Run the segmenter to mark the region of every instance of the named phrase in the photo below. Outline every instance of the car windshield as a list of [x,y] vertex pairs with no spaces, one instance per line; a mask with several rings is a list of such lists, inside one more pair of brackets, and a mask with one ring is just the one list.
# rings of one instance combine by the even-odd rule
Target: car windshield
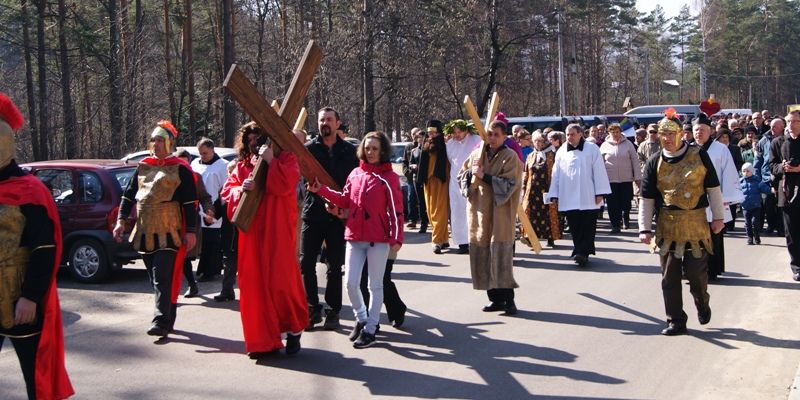
[[405,148],[405,144],[392,144],[392,151],[391,162],[396,163],[402,163],[404,155]]
[[122,190],[127,187],[129,183],[135,172],[135,168],[127,168],[125,169],[119,169],[111,171],[111,174],[119,185],[119,189]]

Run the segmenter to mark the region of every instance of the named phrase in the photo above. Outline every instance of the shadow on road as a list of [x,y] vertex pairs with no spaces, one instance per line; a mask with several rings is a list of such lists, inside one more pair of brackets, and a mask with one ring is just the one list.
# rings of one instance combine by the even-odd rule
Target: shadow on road
[[471,278],[466,278],[447,276],[409,272],[392,272],[392,279],[395,280],[418,281],[429,282],[440,282],[463,283],[467,283],[471,284],[472,282]]
[[398,370],[386,367],[367,366],[362,359],[347,357],[339,353],[316,349],[303,349],[303,362],[281,358],[261,360],[260,365],[297,371],[318,375],[363,382],[373,395],[431,398],[494,398],[502,393],[502,398],[535,398],[513,375],[518,374],[565,377],[569,379],[604,384],[623,384],[624,380],[590,371],[573,369],[533,362],[539,360],[554,363],[573,363],[578,356],[558,349],[494,338],[484,335],[487,331],[479,327],[487,323],[465,324],[441,320],[429,315],[414,311],[409,314],[415,316],[410,333],[379,332],[379,342],[373,347],[386,349],[409,359],[445,363],[456,363],[475,371],[484,383],[446,378],[417,372]]

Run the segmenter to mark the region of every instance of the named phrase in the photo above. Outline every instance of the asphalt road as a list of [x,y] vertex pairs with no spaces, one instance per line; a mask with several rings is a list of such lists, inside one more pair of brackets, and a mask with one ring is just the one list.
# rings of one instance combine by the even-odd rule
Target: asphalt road
[[[302,334],[303,351],[292,357],[280,355],[256,362],[245,356],[237,302],[215,303],[211,298],[219,289],[220,281],[201,284],[202,298],[181,300],[175,334],[160,343],[145,335],[151,317],[153,297],[140,264],[123,270],[105,285],[79,285],[62,271],[58,285],[64,316],[68,369],[79,399],[248,399],[252,398],[341,399],[392,397],[479,399],[555,398],[586,399],[787,399],[800,362],[800,320],[796,309],[800,301],[800,284],[791,280],[783,237],[765,237],[762,246],[746,246],[741,228],[726,239],[727,273],[710,287],[712,323],[700,326],[686,285],[684,291],[690,336],[661,337],[664,319],[657,258],[638,242],[633,230],[610,238],[606,221],[599,222],[598,253],[586,269],[578,269],[568,258],[571,248],[569,240],[558,241],[559,248],[536,255],[521,249],[515,258],[519,315],[512,317],[480,312],[487,296],[472,289],[467,256],[453,254],[433,255],[425,236],[409,232],[393,276],[410,311],[402,330],[393,329],[384,318],[378,344],[369,349],[355,350],[346,338],[354,322],[349,308],[345,305],[343,327],[333,332],[318,330]],[[7,342],[0,355],[0,398],[10,400],[24,397],[24,386],[12,346]]]

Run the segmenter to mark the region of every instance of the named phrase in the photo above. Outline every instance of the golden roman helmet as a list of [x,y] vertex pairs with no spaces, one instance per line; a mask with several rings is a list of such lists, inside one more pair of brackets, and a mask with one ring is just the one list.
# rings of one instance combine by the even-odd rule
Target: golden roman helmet
[[682,136],[682,126],[675,116],[676,112],[674,108],[669,108],[664,113],[665,117],[658,122],[658,131],[659,135],[667,135],[672,137],[673,143],[678,144],[681,142]]
[[[168,153],[173,153],[175,150],[175,140],[178,135],[178,131],[170,121],[166,120],[162,120],[157,123],[157,127],[153,131],[150,136],[151,138],[160,137],[164,139],[166,145],[166,149]],[[152,151],[152,147],[150,150]]]
[[15,157],[15,147],[14,132],[20,129],[24,122],[24,118],[15,104],[5,93],[0,92],[0,169],[6,167]]

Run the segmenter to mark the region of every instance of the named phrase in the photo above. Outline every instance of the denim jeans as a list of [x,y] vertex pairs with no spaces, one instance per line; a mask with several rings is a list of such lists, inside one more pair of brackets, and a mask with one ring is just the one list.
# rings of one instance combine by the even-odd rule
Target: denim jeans
[[[357,322],[363,323],[367,332],[374,334],[379,323],[383,299],[383,278],[389,251],[389,244],[352,241],[348,241],[346,245],[346,269],[345,276],[347,292]],[[368,275],[368,284],[370,295],[369,310],[365,304],[360,289],[360,282],[365,259],[367,261]]]

